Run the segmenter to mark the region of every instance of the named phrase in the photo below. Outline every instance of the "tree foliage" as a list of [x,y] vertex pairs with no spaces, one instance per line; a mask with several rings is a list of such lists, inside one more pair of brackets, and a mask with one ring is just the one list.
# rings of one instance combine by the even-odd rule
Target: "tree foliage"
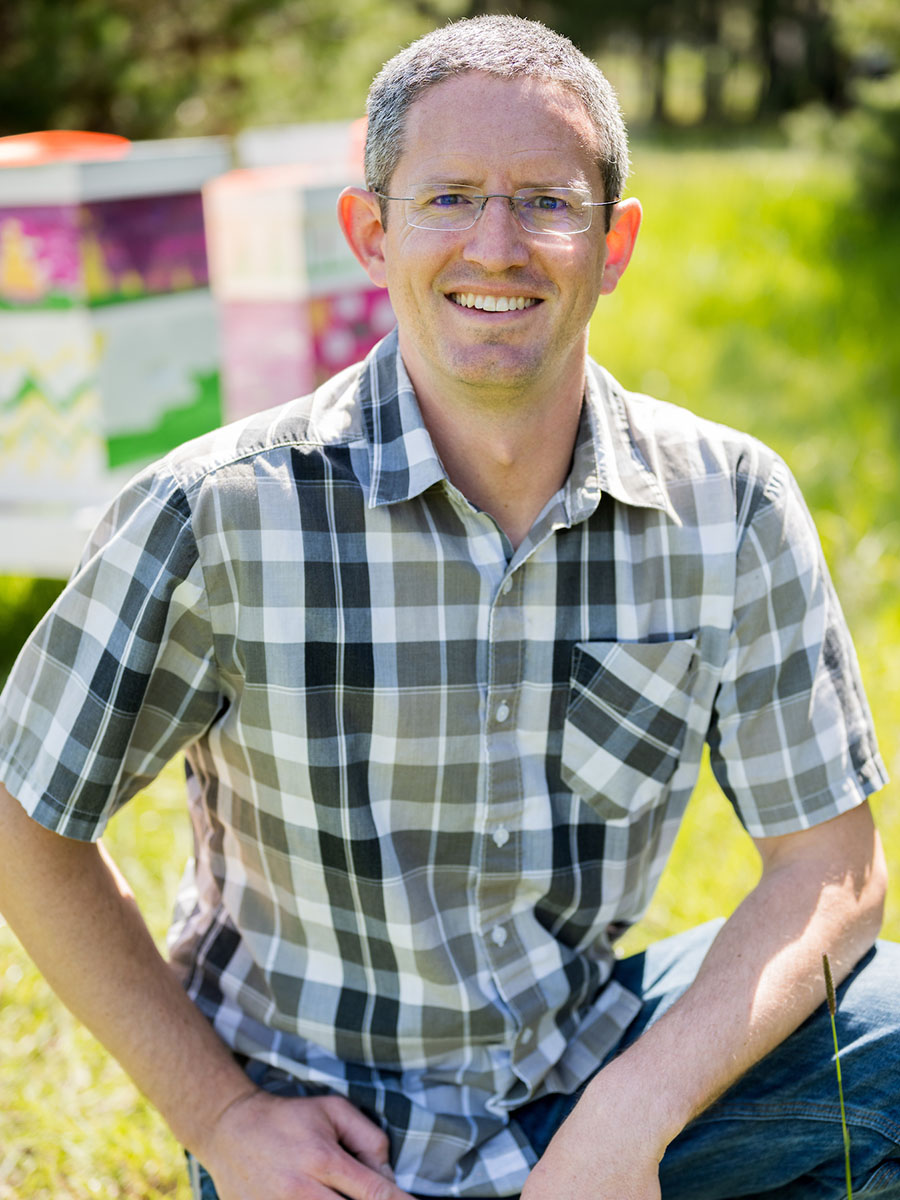
[[[470,12],[512,11],[541,20],[565,33],[589,53],[613,43],[625,44],[640,58],[642,79],[650,97],[649,112],[655,122],[669,121],[673,115],[667,98],[675,48],[691,48],[699,64],[701,100],[699,118],[712,123],[732,119],[751,120],[777,115],[815,99],[838,108],[846,103],[846,82],[849,63],[837,39],[831,0],[633,0],[627,5],[598,5],[590,0],[519,0],[510,7],[504,0],[471,0]],[[752,95],[741,106],[729,103],[726,84],[737,70],[753,75]]]
[[231,133],[245,125],[360,115],[368,79],[397,47],[460,10],[456,0],[435,0],[425,9],[412,0],[344,0],[340,5],[324,0],[112,0],[4,0],[0,8],[0,135],[44,128],[84,128],[142,138],[188,133]]
[[731,124],[774,120],[801,107],[816,104],[829,120],[851,108],[859,118],[851,136],[869,173],[883,180],[900,176],[895,160],[900,152],[900,83],[895,69],[900,51],[900,7],[895,0],[630,0],[629,5],[599,5],[593,0],[346,0],[339,5],[326,0],[96,0],[4,0],[0,7],[0,134],[43,128],[86,128],[140,138],[206,133],[232,133],[246,126],[356,116],[362,111],[367,83],[383,61],[400,46],[448,18],[501,10],[535,18],[566,34],[602,62],[628,61],[634,85],[625,99],[630,122]]
[[860,195],[869,206],[894,212],[900,199],[900,7],[895,0],[836,0],[836,18],[841,39],[859,67],[853,82],[854,111],[845,123],[844,139],[855,155]]

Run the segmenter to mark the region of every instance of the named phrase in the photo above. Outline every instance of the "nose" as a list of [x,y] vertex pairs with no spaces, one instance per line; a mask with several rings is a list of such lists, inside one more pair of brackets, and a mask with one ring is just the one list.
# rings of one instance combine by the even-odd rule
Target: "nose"
[[469,229],[463,256],[466,260],[476,263],[486,270],[496,272],[515,266],[525,266],[530,256],[526,232],[521,226],[508,196],[494,194],[487,197],[475,225]]

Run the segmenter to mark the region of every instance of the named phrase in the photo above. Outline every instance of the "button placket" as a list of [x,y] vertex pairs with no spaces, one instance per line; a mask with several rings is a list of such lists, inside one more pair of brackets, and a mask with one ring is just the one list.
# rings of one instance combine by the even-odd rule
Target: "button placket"
[[489,620],[488,676],[484,702],[484,727],[486,795],[478,891],[479,921],[492,976],[507,1002],[516,994],[509,973],[519,954],[514,912],[517,883],[515,868],[519,845],[515,827],[520,818],[522,787],[517,740],[516,713],[522,678],[522,647],[524,635],[524,616],[516,588],[516,577],[506,577],[495,594]]

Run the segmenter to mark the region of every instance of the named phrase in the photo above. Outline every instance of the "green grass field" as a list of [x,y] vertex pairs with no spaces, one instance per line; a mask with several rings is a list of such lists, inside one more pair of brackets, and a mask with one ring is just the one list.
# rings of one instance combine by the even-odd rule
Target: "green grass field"
[[[631,191],[645,202],[645,224],[634,261],[618,292],[601,302],[592,327],[592,351],[629,387],[646,390],[755,433],[771,444],[790,462],[810,501],[856,641],[889,772],[900,777],[900,701],[896,681],[900,672],[900,403],[900,341],[893,333],[897,303],[895,265],[900,259],[900,220],[876,226],[851,196],[851,182],[840,166],[777,150],[676,153],[637,145]],[[156,1115],[109,1058],[56,1001],[6,928],[0,924],[0,1200],[65,1200],[70,1197],[189,1198],[180,1151]],[[647,919],[626,936],[629,950],[732,908],[757,877],[755,854],[706,771]],[[106,840],[139,896],[154,934],[162,941],[174,890],[190,845],[179,770],[175,763],[116,819]],[[895,782],[873,802],[896,875],[900,877],[900,806]],[[0,612],[6,604],[8,640],[18,638],[31,589],[20,581],[0,581]],[[885,933],[900,939],[900,881],[892,882]]]

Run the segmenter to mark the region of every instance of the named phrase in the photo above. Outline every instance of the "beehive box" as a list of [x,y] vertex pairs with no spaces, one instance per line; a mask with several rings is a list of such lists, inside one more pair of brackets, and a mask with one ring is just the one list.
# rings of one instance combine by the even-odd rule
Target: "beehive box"
[[110,160],[66,160],[0,168],[0,310],[44,310],[103,304],[208,286],[208,275],[200,188],[207,179],[228,169],[231,159],[224,139],[197,138],[131,144],[121,158]]
[[344,240],[336,215],[338,196],[345,185],[359,181],[348,167],[317,164],[240,169],[216,179],[203,189],[212,289],[221,308],[224,329],[223,356],[225,410],[228,420],[282,402],[305,392],[364,355],[395,323],[387,293],[373,285]]
[[185,139],[125,145],[118,158],[92,158],[88,134],[84,156],[55,158],[52,153],[30,165],[0,166],[0,510],[6,535],[0,542],[0,570],[63,574],[70,568],[90,512],[106,502],[137,466],[221,422],[220,343],[217,308],[210,294],[200,189],[205,181],[230,167],[230,148],[224,139]]

